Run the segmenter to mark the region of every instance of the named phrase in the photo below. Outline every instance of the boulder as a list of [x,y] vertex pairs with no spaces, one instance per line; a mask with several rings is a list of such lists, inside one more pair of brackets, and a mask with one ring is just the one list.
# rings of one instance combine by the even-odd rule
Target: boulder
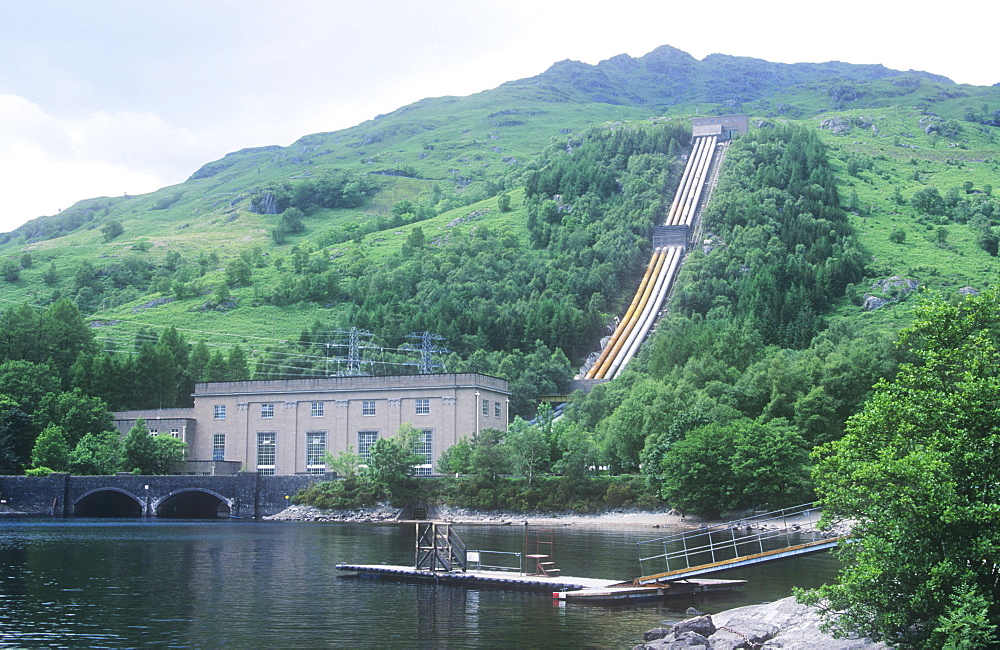
[[673,625],[670,632],[677,637],[686,632],[694,632],[705,637],[710,637],[716,631],[716,627],[711,616],[703,615],[681,621]]

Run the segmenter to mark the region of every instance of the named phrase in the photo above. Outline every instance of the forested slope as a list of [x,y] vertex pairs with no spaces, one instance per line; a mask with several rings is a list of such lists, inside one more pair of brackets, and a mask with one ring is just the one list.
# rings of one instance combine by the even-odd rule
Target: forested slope
[[[774,502],[807,492],[804,454],[813,444],[836,438],[876,378],[890,375],[897,359],[891,340],[909,320],[913,299],[901,286],[933,287],[956,300],[959,289],[978,290],[996,282],[998,204],[991,191],[1000,166],[1000,89],[960,86],[936,75],[832,63],[792,66],[718,55],[700,62],[670,47],[641,58],[617,57],[595,66],[563,61],[541,75],[465,98],[429,98],[346,130],[305,136],[291,146],[245,149],[204,165],[185,183],[144,196],[92,199],[0,237],[0,389],[22,450],[8,467],[26,466],[25,445],[45,426],[38,395],[21,378],[48,376],[43,394],[97,396],[111,409],[165,407],[187,403],[195,381],[316,376],[343,371],[345,331],[368,330],[362,370],[375,373],[416,372],[413,333],[431,332],[445,337],[436,364],[499,375],[512,382],[515,414],[534,415],[539,394],[561,391],[632,293],[649,252],[649,233],[664,212],[688,146],[689,115],[750,112],[752,133],[734,143],[703,224],[708,246],[692,251],[657,333],[625,376],[575,401],[565,419],[533,428],[516,425],[509,438],[536,466],[515,463],[518,472],[550,471],[584,476],[596,465],[620,472],[641,470],[677,504],[717,503],[719,508]],[[673,491],[668,465],[727,476],[725,493],[693,501]],[[690,459],[710,456],[719,464],[706,470]],[[780,490],[757,481],[763,475],[779,477]]]

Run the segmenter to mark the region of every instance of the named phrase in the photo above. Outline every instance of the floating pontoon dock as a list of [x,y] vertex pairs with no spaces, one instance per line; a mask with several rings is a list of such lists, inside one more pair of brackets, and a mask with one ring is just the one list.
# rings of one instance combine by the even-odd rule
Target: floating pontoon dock
[[703,579],[679,581],[657,586],[620,586],[623,581],[580,577],[524,575],[501,571],[434,571],[417,569],[411,566],[377,564],[373,565],[340,563],[335,566],[340,571],[352,572],[360,576],[473,587],[483,587],[549,593],[558,600],[577,600],[602,601],[655,598],[678,595],[687,595],[731,590],[745,584],[746,580],[725,580]]

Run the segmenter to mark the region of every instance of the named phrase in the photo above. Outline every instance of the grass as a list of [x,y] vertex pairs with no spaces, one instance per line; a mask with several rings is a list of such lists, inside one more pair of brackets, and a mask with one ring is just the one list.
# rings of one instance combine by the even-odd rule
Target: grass
[[[83,201],[73,208],[89,211],[93,219],[65,237],[27,243],[18,238],[0,245],[0,257],[17,257],[29,251],[33,263],[15,283],[3,283],[3,304],[48,304],[55,292],[70,294],[74,270],[85,260],[98,267],[136,255],[161,263],[169,252],[180,252],[190,269],[200,255],[216,254],[220,262],[203,279],[207,291],[221,281],[226,264],[245,250],[258,246],[273,260],[332,231],[390,213],[393,205],[402,200],[425,201],[438,188],[445,197],[489,196],[498,184],[518,189],[521,176],[534,165],[544,164],[539,152],[595,123],[647,119],[657,112],[678,120],[720,109],[695,94],[668,107],[634,106],[580,102],[578,89],[562,95],[557,77],[529,80],[467,97],[427,99],[343,131],[306,135],[290,146],[238,151],[210,164],[215,172],[147,195]],[[965,225],[948,223],[946,244],[937,243],[936,228],[909,203],[914,191],[932,185],[942,193],[970,181],[976,189],[994,183],[1000,193],[1000,129],[963,121],[966,110],[1000,109],[1000,88],[962,86],[906,77],[854,83],[854,96],[835,105],[831,98],[843,81],[831,80],[804,83],[747,103],[752,121],[791,121],[819,130],[838,166],[843,203],[856,191],[861,208],[852,219],[861,240],[872,255],[871,279],[895,275],[914,277],[925,287],[950,292],[966,285],[981,289],[997,281],[998,262],[976,246],[973,232]],[[149,309],[135,309],[159,295],[117,296],[92,315],[95,320],[118,323],[98,330],[123,346],[140,326],[177,326],[221,346],[230,341],[293,338],[317,320],[334,323],[345,316],[346,307],[324,308],[316,305],[254,306],[252,288],[232,289],[238,308],[225,312],[199,309],[207,297],[187,298]],[[254,189],[319,175],[326,169],[369,174],[380,189],[369,203],[355,210],[320,210],[305,220],[307,232],[275,247],[269,235],[278,218],[248,212],[249,198]],[[526,242],[523,190],[511,189],[512,211],[500,213],[495,196],[454,209],[420,222],[365,235],[360,244],[348,241],[324,249],[342,255],[359,246],[370,264],[398,251],[413,228],[422,227],[429,246],[445,235],[457,235],[483,225]],[[908,320],[908,303],[865,314],[855,304],[866,287],[859,287],[832,318],[858,318],[877,327]],[[928,118],[940,117],[958,132],[953,138],[927,134]],[[100,227],[110,219],[120,220],[126,232],[106,244]],[[840,136],[821,125],[834,118],[856,125]],[[854,175],[846,173],[852,155],[870,161],[873,166]],[[279,273],[271,266],[253,272],[263,283],[274,283]],[[52,262],[60,279],[50,288],[40,278]],[[907,233],[903,244],[888,241],[895,228]],[[384,176],[386,170],[403,170],[412,176]],[[897,189],[907,202],[897,205],[893,192]],[[476,220],[452,223],[478,211]]]

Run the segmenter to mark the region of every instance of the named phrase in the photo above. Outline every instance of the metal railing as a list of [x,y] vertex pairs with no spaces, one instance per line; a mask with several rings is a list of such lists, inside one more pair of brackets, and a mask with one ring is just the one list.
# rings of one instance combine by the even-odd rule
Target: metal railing
[[[469,549],[466,554],[469,569],[475,570],[509,571],[524,574],[523,554],[518,552],[508,552],[485,550],[475,550]],[[496,556],[503,556],[516,558],[517,566],[513,566],[509,564],[499,564],[505,558]]]
[[[784,546],[793,546],[791,535],[803,532],[814,532],[821,513],[820,509],[814,504],[805,504],[734,521],[637,543],[641,573],[647,574],[685,569],[765,552],[764,541],[784,537]],[[660,566],[647,566],[661,562]]]

